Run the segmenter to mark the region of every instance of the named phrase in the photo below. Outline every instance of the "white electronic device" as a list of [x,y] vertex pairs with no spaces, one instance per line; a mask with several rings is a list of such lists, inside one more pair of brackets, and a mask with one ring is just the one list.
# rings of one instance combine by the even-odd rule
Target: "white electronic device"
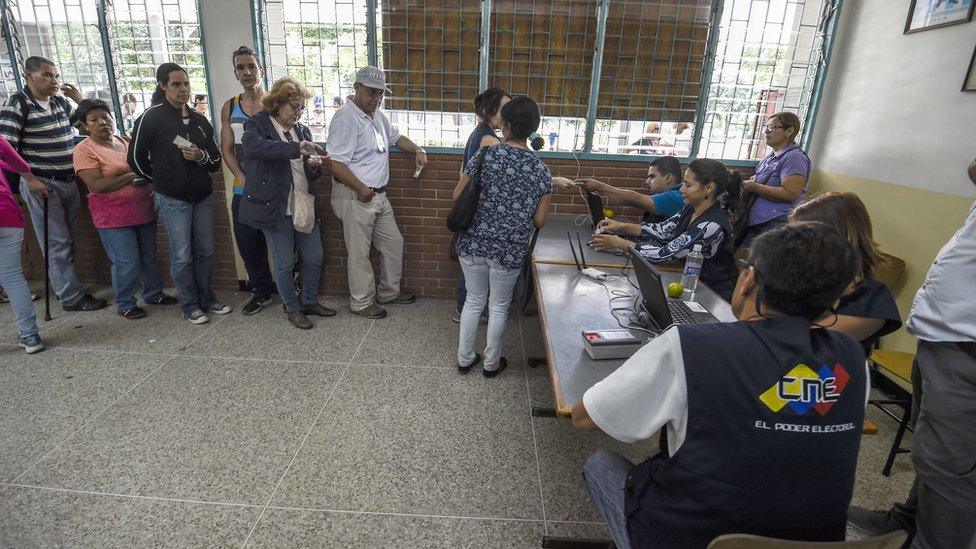
[[634,336],[628,329],[611,329],[609,330],[583,330],[581,334],[584,341],[584,348],[587,354],[594,360],[629,358],[644,344],[643,340]]
[[188,148],[194,146],[192,142],[185,138],[179,135],[178,135],[173,139],[173,144],[180,148]]
[[577,256],[575,247],[571,236],[567,231],[567,236],[570,244],[577,270],[583,275],[594,280],[601,281],[605,281],[610,276],[606,273],[597,269],[588,267],[585,258],[583,247],[578,232],[577,235],[577,243],[579,246],[579,256]]

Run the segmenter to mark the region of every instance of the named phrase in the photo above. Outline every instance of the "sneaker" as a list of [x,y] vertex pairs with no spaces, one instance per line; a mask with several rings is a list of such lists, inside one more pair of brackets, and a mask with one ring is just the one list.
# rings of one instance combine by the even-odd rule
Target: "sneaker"
[[247,315],[253,315],[260,311],[261,308],[272,301],[271,296],[257,296],[255,295],[242,307],[242,314]]
[[313,328],[313,323],[300,311],[294,311],[296,312],[286,313],[288,320],[297,328],[305,330]]
[[[484,326],[488,324],[488,314],[482,314],[479,320],[479,326]],[[452,321],[459,324],[461,319],[460,318],[461,314],[459,311],[455,311],[452,316]]]
[[492,378],[496,376],[502,372],[507,366],[507,359],[501,356],[499,364],[497,368],[493,370],[483,369],[483,373],[484,377],[488,378]]
[[168,295],[164,293],[160,293],[150,299],[145,300],[147,304],[156,305],[174,305],[178,303],[178,298]]
[[134,306],[124,311],[119,311],[119,315],[125,318],[130,320],[139,319],[146,317],[147,315],[145,310],[137,306]]
[[25,349],[27,354],[33,354],[44,350],[45,348],[39,335],[35,334],[21,339],[19,339],[19,346]]
[[203,324],[209,322],[210,318],[206,315],[202,309],[197,309],[188,314],[183,316],[192,323],[197,324]]
[[230,313],[233,309],[231,306],[222,304],[216,301],[208,307],[208,311],[215,314],[220,315],[225,315]]
[[475,360],[470,364],[466,366],[461,366],[459,362],[457,365],[458,372],[463,375],[468,373],[473,367],[480,363],[482,359],[482,355],[476,353]]
[[847,523],[868,536],[873,537],[879,536],[902,529],[894,520],[890,510],[871,510],[852,505],[848,508],[847,517]]
[[7,295],[5,290],[1,287],[0,288],[0,303],[9,303],[9,298]]
[[306,315],[312,315],[326,317],[331,317],[336,315],[337,311],[317,303],[312,305],[303,305],[301,308],[301,312]]
[[416,297],[411,294],[405,294],[401,293],[397,295],[397,296],[390,300],[380,300],[379,304],[383,305],[390,304],[402,305],[415,303]]
[[101,309],[107,306],[108,302],[104,299],[94,297],[89,294],[84,294],[73,302],[74,303],[63,304],[62,307],[64,311],[93,311]]
[[366,318],[375,319],[384,319],[388,313],[377,304],[373,303],[365,308],[357,311],[352,311],[352,313]]

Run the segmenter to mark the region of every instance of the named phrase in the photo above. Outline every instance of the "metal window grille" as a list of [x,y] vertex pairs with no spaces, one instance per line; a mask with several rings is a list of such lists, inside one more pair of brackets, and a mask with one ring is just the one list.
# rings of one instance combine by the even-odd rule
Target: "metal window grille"
[[8,97],[19,90],[19,85],[14,70],[15,62],[13,57],[8,50],[7,40],[0,40],[0,104],[5,103]]
[[58,66],[62,82],[76,85],[85,98],[98,98],[113,103],[104,57],[101,51],[101,38],[98,23],[98,6],[96,0],[40,0],[26,1],[6,0],[9,28],[16,52],[11,61],[5,54],[4,73],[6,83],[8,71],[13,78],[13,67],[6,64],[13,60],[20,67],[28,56],[40,56],[51,60]]
[[191,88],[191,107],[211,117],[198,7],[196,0],[105,0],[108,36],[118,94],[121,99],[122,125],[125,130],[130,129],[135,119],[151,102],[151,97],[156,87],[155,70],[162,63],[175,62],[188,71]]
[[769,114],[779,111],[795,112],[802,121],[806,119],[816,84],[818,69],[823,64],[823,47],[827,29],[826,23],[834,4],[831,0],[725,0],[724,9],[705,113],[699,156],[728,159],[755,160],[767,154],[762,129]]
[[337,110],[353,92],[356,70],[368,63],[367,28],[368,0],[260,0],[260,32],[265,40],[257,49],[263,51],[269,86],[280,77],[290,76],[304,83],[313,95],[304,120],[310,127],[316,140],[325,140],[328,125]]
[[479,58],[481,34],[481,0],[390,0],[379,2],[380,66],[385,69],[394,94],[385,100],[386,114],[403,133],[428,146],[462,147],[478,122],[472,112],[472,101],[479,92]]
[[[324,48],[294,29],[325,28],[338,35],[341,28],[355,36],[355,62],[343,63],[337,52],[321,63],[323,71],[344,75],[333,88],[349,94],[355,68],[372,59],[386,68],[397,95],[387,99],[388,113],[411,135],[424,144],[459,147],[475,122],[467,103],[479,88],[496,86],[535,98],[544,114],[539,133],[547,140],[549,150],[594,153],[693,156],[752,161],[765,155],[761,126],[769,112],[789,109],[805,120],[814,112],[839,0],[442,0],[432,3],[412,0],[253,0],[261,21],[255,32],[274,76],[315,73]],[[322,16],[341,11],[351,23]],[[474,48],[476,29],[486,47]],[[478,86],[472,86],[477,62]]]
[[668,2],[647,2],[640,0],[612,0],[609,5],[596,122],[594,130],[593,151],[619,154],[668,155],[686,157],[690,155],[695,115],[699,105],[710,21],[711,0],[672,0]]

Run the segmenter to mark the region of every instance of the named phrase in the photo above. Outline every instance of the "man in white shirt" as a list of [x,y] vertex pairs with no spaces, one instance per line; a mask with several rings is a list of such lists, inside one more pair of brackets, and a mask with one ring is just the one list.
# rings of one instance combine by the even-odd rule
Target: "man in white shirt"
[[[367,318],[378,319],[387,317],[381,304],[409,304],[415,302],[415,296],[400,292],[404,242],[395,220],[393,210],[386,194],[389,177],[389,148],[394,145],[416,155],[416,166],[419,171],[427,162],[426,152],[397,130],[378,108],[385,94],[390,92],[384,71],[368,66],[357,71],[354,94],[338,109],[329,126],[327,149],[334,178],[331,201],[333,210],[342,223],[346,249],[351,311]],[[372,245],[380,252],[380,282],[376,285],[369,254]]]
[[[870,511],[853,505],[849,511],[849,523],[870,536],[901,529],[914,533],[911,548],[972,547],[976,533],[976,295],[973,291],[976,280],[976,202],[974,202],[963,225],[937,255],[922,286],[917,293],[907,323],[907,330],[919,339],[912,374],[914,436],[912,442],[912,458],[916,473],[916,479],[905,502],[896,504],[889,510]],[[976,185],[976,161],[967,169],[970,180]]]
[[834,229],[820,223],[803,223],[774,229],[757,238],[736,284],[731,305],[739,322],[681,325],[668,329],[642,348],[612,374],[589,389],[573,409],[573,424],[584,430],[599,429],[625,443],[647,439],[663,428],[660,453],[635,466],[620,455],[601,450],[587,460],[583,473],[586,490],[607,521],[617,547],[702,548],[719,535],[736,532],[807,541],[843,541],[845,534],[846,511],[852,497],[860,433],[869,387],[863,348],[848,336],[825,328],[835,320],[830,310],[853,278],[859,263],[852,249]]

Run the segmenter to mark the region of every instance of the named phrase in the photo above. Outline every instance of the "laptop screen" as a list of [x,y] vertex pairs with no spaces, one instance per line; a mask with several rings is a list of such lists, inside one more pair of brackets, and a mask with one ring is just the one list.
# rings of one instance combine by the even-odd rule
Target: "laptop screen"
[[662,284],[660,272],[655,268],[632,247],[631,254],[635,268],[635,272],[644,302],[644,307],[658,328],[662,329],[671,325],[673,321]]
[[591,191],[586,191],[586,199],[592,223],[595,229],[597,224],[605,218],[602,200],[600,196],[596,193]]

